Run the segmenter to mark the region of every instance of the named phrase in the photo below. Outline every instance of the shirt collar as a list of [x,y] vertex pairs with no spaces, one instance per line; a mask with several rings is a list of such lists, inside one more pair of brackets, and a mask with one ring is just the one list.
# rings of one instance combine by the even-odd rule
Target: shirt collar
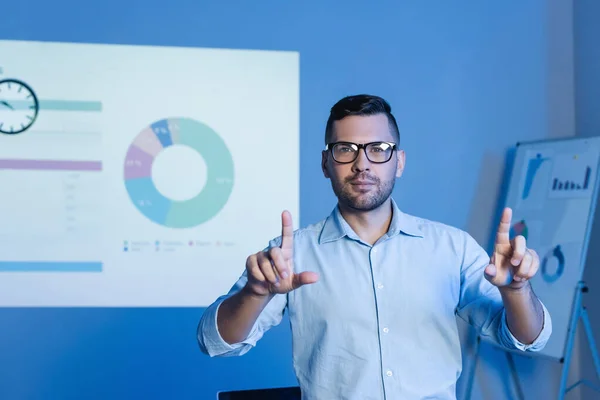
[[[345,236],[355,240],[360,240],[356,234],[345,220],[341,214],[337,205],[326,220],[322,229],[319,241],[323,243],[339,240]],[[402,212],[393,198],[391,200],[393,213],[391,223],[387,235],[392,237],[400,233],[411,236],[423,237],[423,233],[415,218]]]

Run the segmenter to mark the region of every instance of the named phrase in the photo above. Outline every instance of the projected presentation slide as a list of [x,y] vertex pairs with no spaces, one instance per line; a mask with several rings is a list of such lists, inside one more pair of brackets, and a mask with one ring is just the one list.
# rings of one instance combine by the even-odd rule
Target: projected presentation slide
[[281,211],[290,210],[297,226],[299,219],[299,55],[294,52],[85,44],[17,41],[0,41],[0,183],[3,195],[0,199],[0,306],[205,306],[227,291],[244,270],[247,256],[266,247],[269,240],[281,233]]

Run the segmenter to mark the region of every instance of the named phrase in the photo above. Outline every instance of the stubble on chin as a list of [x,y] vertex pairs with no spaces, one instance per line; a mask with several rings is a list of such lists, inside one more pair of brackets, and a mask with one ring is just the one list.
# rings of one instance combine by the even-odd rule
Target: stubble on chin
[[332,184],[334,192],[341,204],[349,208],[359,211],[370,211],[377,208],[383,204],[391,194],[394,186],[394,180],[385,182],[378,180],[369,191],[362,193],[354,190],[352,185],[348,179],[343,183]]

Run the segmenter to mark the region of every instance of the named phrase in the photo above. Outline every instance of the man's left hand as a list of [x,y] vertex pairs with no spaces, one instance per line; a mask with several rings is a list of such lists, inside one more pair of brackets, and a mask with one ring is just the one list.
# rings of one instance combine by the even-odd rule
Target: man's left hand
[[521,235],[517,236],[511,240],[509,236],[512,216],[512,210],[509,208],[505,208],[497,231],[494,250],[490,263],[485,270],[485,278],[495,286],[502,288],[520,289],[528,284],[528,280],[534,276],[537,272],[539,267],[539,257],[535,251],[527,248],[525,237]]

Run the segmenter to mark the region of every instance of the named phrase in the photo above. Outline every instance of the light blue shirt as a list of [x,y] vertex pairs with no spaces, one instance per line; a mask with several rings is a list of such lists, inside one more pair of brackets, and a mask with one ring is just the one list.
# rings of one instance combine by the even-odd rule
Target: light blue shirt
[[[544,305],[544,329],[533,344],[525,345],[516,340],[507,327],[505,313],[499,291],[484,278],[484,270],[491,258],[469,234],[456,228],[402,213],[392,199],[393,215],[389,231],[372,246],[361,240],[344,219],[336,206],[329,217],[320,222],[294,232],[294,272],[313,271],[319,274],[319,281],[284,295],[276,295],[262,312],[246,340],[230,346],[221,338],[216,323],[218,307],[225,298],[243,288],[247,280],[245,272],[228,294],[220,297],[205,311],[198,327],[198,338],[201,349],[211,356],[231,356],[242,355],[251,349],[269,328],[279,323],[285,310],[289,312],[293,341],[293,364],[304,399],[314,400],[345,399],[375,400],[410,399],[456,399],[456,383],[462,369],[461,352],[456,315],[473,325],[484,338],[506,347],[526,351],[541,351],[551,333],[551,319]],[[270,241],[269,246],[279,246],[280,237]]]

